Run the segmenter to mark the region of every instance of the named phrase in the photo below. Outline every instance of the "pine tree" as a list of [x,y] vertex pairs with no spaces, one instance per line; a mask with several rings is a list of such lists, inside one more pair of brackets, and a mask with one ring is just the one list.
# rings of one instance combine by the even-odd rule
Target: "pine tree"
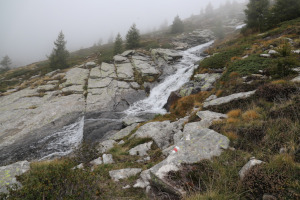
[[171,33],[175,34],[178,33],[182,33],[184,30],[184,25],[182,21],[178,15],[174,18],[174,19],[171,29]]
[[269,14],[269,0],[250,0],[250,1],[247,5],[247,9],[245,10],[246,20],[247,27],[256,30],[261,31],[267,29],[268,25],[267,24],[267,18]]
[[119,32],[115,40],[114,45],[114,55],[116,55],[122,53],[123,49],[123,41],[121,36]]
[[213,11],[214,11],[213,7],[211,3],[210,3],[206,6],[205,11],[205,15],[208,16],[212,16],[213,15]]
[[62,31],[61,31],[58,36],[57,40],[54,43],[55,47],[54,47],[52,52],[49,58],[50,63],[50,67],[53,69],[61,69],[66,68],[68,67],[67,60],[69,53],[66,49],[66,42],[64,39],[64,35]]
[[10,58],[8,58],[10,57],[6,55],[6,57],[5,55],[0,63],[0,65],[1,65],[3,70],[8,70],[10,67],[12,63]]
[[137,29],[135,24],[133,24],[130,28],[126,36],[126,48],[129,49],[133,49],[139,47],[140,38],[140,34],[138,29]]
[[274,7],[272,9],[272,15],[271,20],[275,21],[275,24],[278,23],[285,21],[294,19],[300,17],[300,0],[276,0],[275,3]]

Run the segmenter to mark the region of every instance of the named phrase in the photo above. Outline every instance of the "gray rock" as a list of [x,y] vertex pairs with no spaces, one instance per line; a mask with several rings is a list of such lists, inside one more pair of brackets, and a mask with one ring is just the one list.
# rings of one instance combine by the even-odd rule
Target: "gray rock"
[[154,49],[151,51],[151,55],[155,58],[157,57],[161,57],[165,59],[163,60],[170,61],[182,58],[182,55],[177,52],[178,51],[168,49],[164,49],[158,48],[160,49]]
[[218,113],[210,111],[200,111],[196,113],[198,114],[197,115],[201,120],[198,124],[198,126],[200,126],[204,128],[209,128],[213,121],[215,121],[221,119],[227,118],[227,115],[225,114]]
[[292,53],[299,54],[300,54],[300,49],[296,50],[292,50]]
[[101,77],[105,78],[106,77],[115,78],[117,77],[115,71],[115,66],[112,64],[110,64],[102,62],[101,67]]
[[115,62],[119,63],[122,62],[128,62],[128,59],[125,57],[119,55],[115,55],[113,58]]
[[260,54],[260,57],[269,58],[272,56],[269,54]]
[[81,85],[71,85],[73,86],[66,87],[62,89],[62,92],[67,93],[78,94],[82,94],[84,90],[83,91],[83,86]]
[[125,143],[124,140],[122,140],[117,144],[120,145],[121,145]]
[[121,56],[125,57],[129,57],[127,56],[131,55],[135,53],[135,50],[126,50],[128,51],[124,51],[121,55]]
[[114,140],[106,140],[102,142],[101,142],[98,147],[98,151],[102,153],[104,153],[108,151],[112,148],[113,148],[116,143],[116,141]]
[[262,200],[276,200],[278,199],[274,196],[269,194],[264,194]]
[[98,66],[96,67],[91,69],[90,74],[90,79],[94,79],[101,78],[102,77],[100,67]]
[[27,161],[20,161],[9,165],[0,167],[0,193],[6,193],[8,192],[6,188],[7,186],[11,186],[14,184],[18,184],[16,185],[20,186],[22,185],[16,180],[16,176],[18,176],[26,172],[30,169],[30,163]]
[[206,102],[211,101],[217,98],[217,96],[216,95],[212,95],[210,96],[205,100]]
[[205,73],[207,74],[198,74],[194,76],[195,81],[200,82],[202,86],[201,87],[201,91],[207,91],[212,89],[213,85],[221,76],[221,74],[211,74]]
[[60,69],[56,69],[58,70],[55,70],[46,74],[45,75],[45,76],[52,77],[52,76],[60,71]]
[[279,54],[277,51],[273,50],[269,50],[268,54],[273,55]]
[[155,67],[144,61],[133,59],[133,64],[136,69],[143,75],[141,76],[152,76],[159,75],[160,73]]
[[113,164],[114,163],[113,158],[111,154],[103,154],[102,159],[103,159],[103,163],[106,164]]
[[151,179],[150,175],[150,171],[148,170],[143,170],[145,171],[141,172],[140,177],[137,181],[135,185],[132,187],[137,188],[145,188],[150,185],[150,184],[149,180]]
[[248,98],[256,93],[254,92],[256,91],[252,91],[248,92],[245,92],[233,94],[225,97],[222,97],[206,102],[205,101],[203,107],[206,108],[209,106],[215,106],[220,105],[231,102],[231,101],[240,99],[244,99]]
[[50,80],[52,81],[48,81],[47,84],[57,85],[59,82],[59,80]]
[[119,78],[125,80],[134,80],[134,74],[133,67],[131,63],[124,63],[122,64],[118,64],[116,68],[117,72],[118,79]]
[[55,85],[49,84],[51,85],[42,85],[37,88],[37,90],[38,92],[51,91],[55,90],[57,86]]
[[128,89],[130,88],[130,85],[126,82],[122,81],[118,81],[118,86],[119,88]]
[[294,78],[290,81],[295,82],[300,82],[300,76],[298,76]]
[[99,165],[103,163],[102,160],[101,156],[100,158],[99,156],[98,158],[91,161],[90,164],[94,166],[97,165]]
[[140,87],[140,85],[136,82],[131,82],[130,85],[133,89],[139,89]]
[[88,77],[89,71],[88,69],[77,68],[73,68],[66,72],[66,77],[65,75],[66,80],[67,81],[62,84],[62,87],[64,87],[72,85],[84,85]]
[[122,189],[128,189],[132,187],[129,185],[125,185],[127,186],[122,187]]
[[143,170],[139,168],[127,168],[125,169],[115,170],[109,171],[109,174],[112,179],[116,182],[117,182],[121,179],[126,179],[132,176],[134,176],[141,172]]
[[[140,60],[145,61],[149,61],[150,59],[151,58],[145,55],[141,54],[140,55],[136,55],[132,56],[132,59]],[[140,56],[141,55],[143,56]]]
[[245,164],[239,172],[240,179],[243,179],[248,172],[253,166],[258,165],[264,163],[263,161],[255,159],[251,159],[250,161]]
[[215,156],[220,156],[223,149],[227,149],[229,145],[229,139],[223,135],[220,134],[212,130],[201,127],[197,128],[197,123],[190,123],[185,126],[182,139],[177,143],[175,144],[174,149],[170,155],[163,161],[151,168],[151,172],[161,179],[163,179],[166,174],[171,171],[178,171],[181,164],[185,163],[188,164],[196,163],[204,159],[210,159]]
[[109,137],[110,139],[114,140],[118,140],[123,138],[130,134],[137,126],[136,122],[135,124],[130,125],[116,133]]
[[88,88],[103,88],[108,87],[108,85],[112,82],[112,78],[107,78],[109,77],[102,79],[89,79],[88,82]]
[[131,155],[135,155],[144,156],[148,155],[147,152],[148,151],[151,149],[151,145],[154,143],[152,141],[147,143],[141,144],[129,150],[129,154]]
[[172,143],[173,139],[173,135],[178,131],[175,123],[170,123],[170,121],[164,121],[162,122],[154,122],[148,123],[140,127],[136,132],[131,138],[135,137],[140,138],[152,138],[158,146],[162,150],[166,148]]
[[95,67],[97,64],[94,62],[88,62],[84,65],[87,67]]
[[138,117],[128,116],[127,117],[123,119],[123,123],[127,126],[129,126],[133,124],[143,122],[147,120]]
[[83,169],[84,167],[83,163],[80,164],[72,168],[73,170],[78,169]]

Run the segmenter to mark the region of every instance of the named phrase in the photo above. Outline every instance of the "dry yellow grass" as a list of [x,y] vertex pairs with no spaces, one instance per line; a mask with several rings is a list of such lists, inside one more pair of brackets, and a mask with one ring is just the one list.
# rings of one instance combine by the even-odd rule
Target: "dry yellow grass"
[[232,132],[225,132],[224,135],[228,137],[231,141],[236,140],[238,139],[238,135],[236,133]]
[[260,116],[255,110],[250,110],[246,111],[244,114],[243,112],[242,118],[247,121],[250,120],[258,119]]
[[283,84],[287,82],[284,80],[275,80],[277,81],[273,81],[270,83],[275,84]]
[[229,123],[236,123],[240,122],[240,120],[235,118],[228,118],[226,122]]
[[240,116],[242,111],[240,110],[242,109],[234,109],[236,110],[232,110],[227,113],[227,116],[230,118],[236,118]]
[[224,90],[218,90],[215,95],[218,97],[222,95],[223,91]]

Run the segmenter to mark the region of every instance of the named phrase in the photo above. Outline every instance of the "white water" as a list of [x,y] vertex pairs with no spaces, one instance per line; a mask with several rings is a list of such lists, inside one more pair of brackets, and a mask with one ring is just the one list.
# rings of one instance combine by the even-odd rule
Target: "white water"
[[179,63],[174,66],[177,70],[175,74],[169,76],[161,83],[152,89],[148,98],[134,103],[129,109],[125,111],[126,114],[131,115],[136,115],[140,113],[156,113],[163,114],[167,111],[162,107],[166,104],[171,92],[178,90],[184,83],[188,82],[190,78],[193,73],[195,67],[194,63],[204,58],[198,55],[203,49],[213,44],[213,41],[207,43],[194,47],[182,52],[181,53],[183,57]]
[[[64,156],[70,154],[73,150],[75,148],[80,144],[83,138],[84,118],[83,116],[81,119],[80,119],[76,122],[70,125],[63,127],[61,131],[57,132],[54,134],[46,137],[40,141],[38,142],[41,143],[46,143],[46,145],[44,149],[43,150],[43,157],[39,160],[50,159],[54,157],[59,157]],[[51,141],[48,144],[47,140]]]

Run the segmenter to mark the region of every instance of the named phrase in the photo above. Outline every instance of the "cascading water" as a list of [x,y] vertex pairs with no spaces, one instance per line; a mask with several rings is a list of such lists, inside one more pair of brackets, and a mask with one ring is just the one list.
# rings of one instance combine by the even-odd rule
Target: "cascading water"
[[43,150],[41,157],[43,157],[39,160],[50,159],[56,157],[64,156],[70,154],[73,150],[75,148],[80,144],[83,138],[84,118],[85,117],[81,117],[78,121],[74,123],[67,126],[63,127],[61,131],[57,132],[52,135],[46,137],[39,141],[39,143],[43,143],[45,144],[45,148]]
[[172,91],[178,90],[184,83],[188,82],[192,74],[195,67],[194,63],[202,59],[202,58],[199,54],[203,49],[211,45],[215,41],[213,41],[194,47],[182,52],[181,53],[183,57],[181,61],[174,66],[177,70],[175,74],[169,76],[161,83],[152,89],[148,98],[134,103],[129,109],[125,111],[126,114],[131,115],[136,115],[142,113],[156,113],[163,114],[167,111],[163,107],[167,102],[168,98]]
[[[125,114],[132,116],[147,113],[157,113],[162,114],[166,112],[163,107],[166,103],[168,98],[172,91],[178,90],[182,85],[188,81],[192,74],[195,67],[194,63],[202,59],[200,55],[204,48],[206,48],[211,45],[213,41],[197,46],[181,52],[182,56],[181,61],[174,66],[176,69],[176,73],[167,77],[167,78],[151,90],[149,97],[143,100],[137,102],[132,105],[129,109],[125,111]],[[83,139],[84,117],[82,117],[76,122],[70,125],[63,127],[62,130],[42,139],[38,143],[45,146],[40,154],[40,160],[51,159],[51,158],[64,156],[69,154],[80,144]],[[112,119],[102,118],[100,119],[88,119],[88,121],[98,120],[107,121],[119,121],[123,119]]]

